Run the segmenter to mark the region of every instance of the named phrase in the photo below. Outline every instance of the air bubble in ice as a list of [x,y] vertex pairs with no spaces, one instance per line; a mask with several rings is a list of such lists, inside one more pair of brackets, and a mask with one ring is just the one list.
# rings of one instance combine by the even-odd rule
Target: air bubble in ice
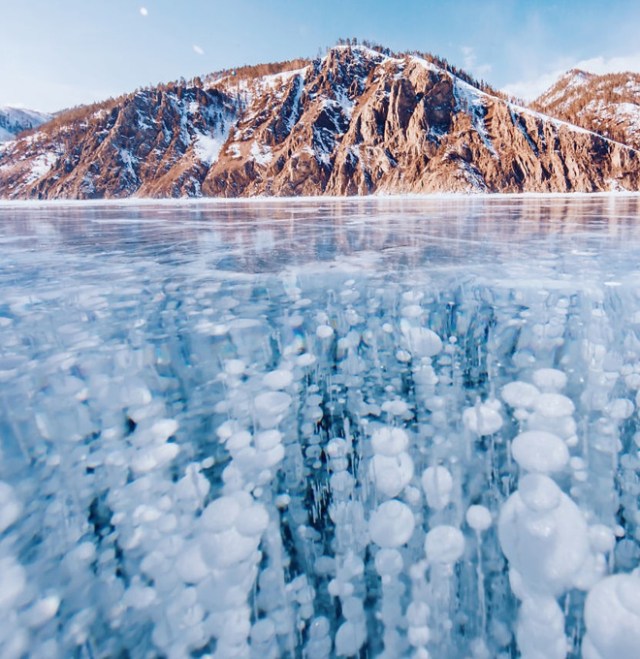
[[520,408],[533,409],[541,392],[533,385],[526,382],[519,381],[515,381],[509,383],[502,388],[501,393],[503,400],[510,406],[514,408]]
[[569,462],[569,452],[567,446],[563,440],[551,433],[543,431],[529,431],[520,434],[515,438],[511,446],[511,451],[514,459],[521,468],[527,471],[544,473],[557,472],[563,470]]
[[587,631],[582,646],[582,656],[586,659],[636,659],[640,645],[640,578],[634,574],[616,574],[604,578],[592,588],[587,597],[584,609],[584,617]]
[[421,478],[421,483],[427,498],[428,505],[435,510],[440,510],[446,507],[450,501],[453,484],[453,479],[449,470],[442,466],[425,468]]
[[567,383],[567,375],[560,370],[548,368],[543,368],[534,371],[532,378],[535,385],[543,392],[558,392],[564,389]]
[[503,426],[503,420],[501,414],[489,403],[479,403],[470,408],[465,409],[462,415],[462,419],[465,426],[472,432],[481,436],[494,434]]
[[448,525],[439,525],[430,530],[426,536],[424,546],[427,558],[432,563],[445,564],[449,565],[458,561],[463,556],[465,545],[464,537],[458,528]]
[[467,510],[465,517],[468,525],[477,532],[483,532],[490,528],[492,524],[492,517],[489,509],[482,505],[471,505]]
[[395,499],[381,503],[372,514],[369,523],[369,530],[372,541],[382,548],[396,548],[408,542],[414,530],[415,522],[414,515],[407,505]]

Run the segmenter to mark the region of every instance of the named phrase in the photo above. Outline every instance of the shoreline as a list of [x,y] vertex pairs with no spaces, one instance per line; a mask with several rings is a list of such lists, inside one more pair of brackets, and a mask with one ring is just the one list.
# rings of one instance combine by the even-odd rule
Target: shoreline
[[287,197],[263,196],[225,198],[221,197],[192,197],[170,198],[130,197],[116,199],[24,199],[16,200],[0,199],[0,210],[17,207],[110,206],[182,206],[240,204],[276,204],[280,203],[315,204],[342,202],[349,203],[400,201],[425,202],[436,201],[508,200],[529,199],[556,199],[627,198],[640,197],[640,191],[610,191],[608,192],[532,192],[466,193],[456,192],[385,194],[342,196],[291,196]]

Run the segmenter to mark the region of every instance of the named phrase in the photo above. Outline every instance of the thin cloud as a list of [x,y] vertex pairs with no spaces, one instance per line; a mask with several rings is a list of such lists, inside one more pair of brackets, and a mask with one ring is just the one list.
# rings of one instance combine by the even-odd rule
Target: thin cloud
[[204,55],[205,53],[204,49],[198,45],[194,44],[192,47],[194,52],[199,55]]
[[503,89],[505,93],[529,101],[534,100],[550,87],[565,73],[571,69],[579,69],[600,75],[627,71],[640,72],[640,53],[630,55],[607,58],[600,56],[578,61],[571,65],[548,72],[532,79],[520,81],[506,85]]
[[484,76],[488,74],[492,71],[492,67],[489,63],[477,64],[477,56],[474,48],[470,46],[461,46],[461,49],[463,57],[463,69],[468,72],[478,77]]

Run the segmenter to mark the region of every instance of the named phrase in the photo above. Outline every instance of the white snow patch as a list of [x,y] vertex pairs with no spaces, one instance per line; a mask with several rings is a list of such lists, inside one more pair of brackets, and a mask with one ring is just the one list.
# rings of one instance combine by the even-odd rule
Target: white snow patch
[[32,164],[30,173],[25,181],[27,185],[43,177],[51,170],[57,159],[57,154],[53,152],[47,152],[35,158]]
[[487,131],[484,118],[485,116],[484,111],[486,107],[482,96],[477,88],[459,79],[454,76],[454,94],[458,108],[467,113],[470,117],[474,127],[481,138],[485,146],[494,157],[498,157]]
[[194,149],[197,158],[204,163],[210,165],[214,164],[218,160],[220,152],[227,140],[231,129],[233,125],[231,120],[224,117],[211,133],[207,134],[196,131]]
[[255,162],[259,165],[265,166],[269,164],[273,158],[273,155],[271,149],[268,145],[260,145],[258,142],[254,141],[250,151],[251,155]]

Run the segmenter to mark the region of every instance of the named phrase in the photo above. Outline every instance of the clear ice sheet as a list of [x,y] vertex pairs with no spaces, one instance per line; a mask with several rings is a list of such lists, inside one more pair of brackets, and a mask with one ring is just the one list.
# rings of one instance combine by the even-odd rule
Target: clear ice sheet
[[201,657],[229,658],[321,657],[635,657],[640,638],[638,394],[640,385],[640,199],[636,196],[335,200],[169,205],[2,206],[0,214],[0,648],[1,657]]

